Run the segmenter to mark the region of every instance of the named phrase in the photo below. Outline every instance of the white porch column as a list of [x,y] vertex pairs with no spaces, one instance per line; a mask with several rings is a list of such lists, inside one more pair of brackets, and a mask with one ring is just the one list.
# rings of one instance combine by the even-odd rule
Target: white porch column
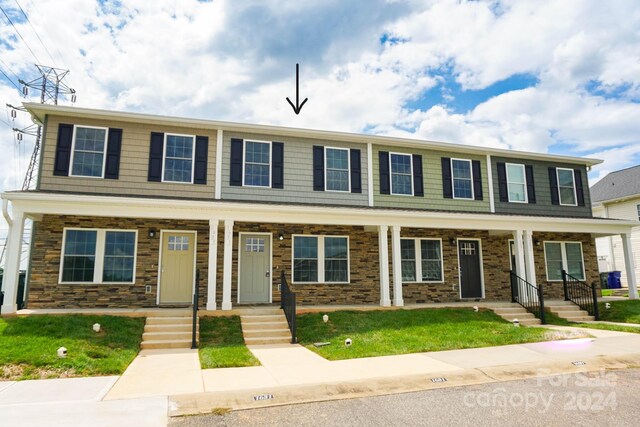
[[384,225],[378,226],[379,240],[379,261],[380,265],[379,269],[380,279],[380,305],[385,307],[391,305],[389,290],[389,283],[388,240],[388,226]]
[[631,237],[631,233],[625,233],[621,235],[622,240],[627,280],[629,292],[629,299],[638,299],[638,293],[636,276],[635,269],[635,265],[634,256],[632,248]]
[[224,237],[224,254],[223,277],[223,287],[222,310],[232,310],[231,296],[232,274],[233,265],[232,261],[233,245],[233,230],[234,220],[225,220],[224,223],[225,230]]
[[402,293],[402,276],[401,255],[400,232],[402,227],[394,225],[392,228],[392,256],[393,278],[393,288],[394,306],[402,306],[404,305]]
[[23,231],[25,219],[24,212],[14,209],[12,222],[9,226],[5,252],[6,258],[3,281],[2,286],[4,290],[4,300],[1,309],[2,314],[16,313],[17,309],[16,300],[18,287],[20,263],[22,250]]
[[525,264],[526,278],[527,282],[528,282],[534,286],[537,286],[536,276],[535,271],[534,250],[533,239],[531,230],[525,230],[523,235],[524,245],[524,252]]
[[[516,265],[516,273],[520,278],[526,279],[526,266],[524,254],[524,249],[523,234],[522,230],[515,230],[513,234],[514,234],[514,245]],[[518,294],[522,297],[526,295],[526,291],[523,287],[519,281],[518,284]]]
[[209,232],[208,265],[208,281],[207,302],[206,306],[207,310],[216,310],[216,291],[217,285],[216,281],[217,265],[218,230],[219,219],[210,219],[209,224],[210,227]]

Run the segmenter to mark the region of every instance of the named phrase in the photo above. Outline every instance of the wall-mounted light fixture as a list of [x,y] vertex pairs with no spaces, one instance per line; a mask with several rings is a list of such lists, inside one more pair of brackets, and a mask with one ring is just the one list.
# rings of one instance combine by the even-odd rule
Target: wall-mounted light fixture
[[533,239],[533,244],[536,246],[540,246],[541,242],[537,239]]
[[150,238],[154,238],[156,235],[156,230],[152,228],[151,227],[148,231],[148,237]]
[[449,242],[451,246],[455,246],[456,244],[456,239],[454,237],[450,237],[449,240]]
[[282,241],[284,240],[284,236],[283,232],[279,232],[278,238],[281,242]]

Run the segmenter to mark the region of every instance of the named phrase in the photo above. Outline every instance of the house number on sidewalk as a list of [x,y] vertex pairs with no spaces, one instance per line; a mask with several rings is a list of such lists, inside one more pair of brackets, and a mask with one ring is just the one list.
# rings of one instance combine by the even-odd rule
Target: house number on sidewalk
[[273,399],[275,397],[271,394],[261,394],[263,395],[258,395],[254,396],[254,401],[258,401],[269,400]]
[[438,383],[447,382],[447,379],[443,377],[438,377],[434,378],[431,378],[431,381],[434,383]]
[[579,366],[586,365],[586,362],[582,361],[573,361],[575,362],[570,362],[575,366]]

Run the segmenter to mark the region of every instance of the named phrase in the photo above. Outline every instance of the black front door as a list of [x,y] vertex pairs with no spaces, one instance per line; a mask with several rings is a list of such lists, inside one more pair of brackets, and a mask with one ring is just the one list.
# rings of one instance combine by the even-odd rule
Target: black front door
[[458,245],[461,280],[461,298],[482,298],[482,286],[480,262],[480,248],[479,241],[473,240],[458,240]]

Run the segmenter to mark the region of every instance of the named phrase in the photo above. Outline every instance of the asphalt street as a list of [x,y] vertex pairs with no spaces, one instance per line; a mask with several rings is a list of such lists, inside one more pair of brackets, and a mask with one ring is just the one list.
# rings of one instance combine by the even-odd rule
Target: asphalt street
[[609,426],[637,426],[640,418],[640,370],[606,371],[554,376],[473,386],[446,388],[411,393],[266,408],[232,412],[221,415],[209,415],[172,418],[168,423],[172,427],[227,426],[423,426],[427,425],[450,426],[561,426],[578,425]]

